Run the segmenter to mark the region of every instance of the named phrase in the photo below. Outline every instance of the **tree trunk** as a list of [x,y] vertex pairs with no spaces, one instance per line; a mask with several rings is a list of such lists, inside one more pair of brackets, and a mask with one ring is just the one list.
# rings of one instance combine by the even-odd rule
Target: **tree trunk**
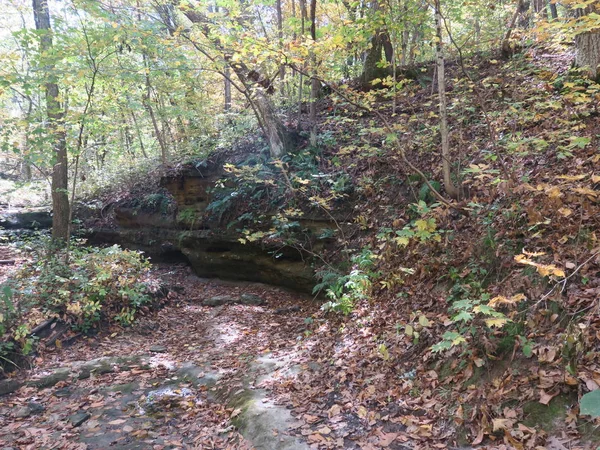
[[584,67],[588,68],[588,76],[595,81],[600,81],[600,72],[599,68],[600,62],[600,30],[596,30],[577,35],[575,39],[577,51],[576,58],[576,63],[578,67]]
[[229,112],[231,108],[232,102],[231,91],[231,87],[230,70],[227,66],[224,70],[225,75],[224,80],[224,111]]
[[440,128],[442,152],[442,166],[444,185],[445,190],[450,197],[454,198],[458,198],[458,191],[451,179],[451,162],[450,157],[449,134],[447,119],[447,105],[445,79],[445,63],[443,54],[442,39],[442,17],[440,7],[440,0],[435,0],[435,16],[437,40],[436,45],[437,78],[438,86],[440,121]]
[[[311,124],[310,137],[310,142],[311,146],[316,147],[317,143],[317,98],[320,84],[316,77],[317,73],[316,66],[317,66],[316,55],[311,50],[311,60],[313,77],[311,81],[310,112],[310,120]],[[316,0],[311,0],[310,5],[310,22],[311,20],[310,31],[312,40],[316,43]]]
[[160,129],[154,110],[152,107],[151,101],[152,87],[149,74],[149,66],[146,54],[142,53],[145,71],[145,76],[146,92],[143,98],[143,103],[150,116],[153,127],[161,152],[161,161],[163,165],[166,165],[168,161],[168,155],[167,146],[163,134]]
[[504,58],[509,58],[513,53],[513,48],[512,50],[510,39],[518,18],[522,12],[523,6],[523,0],[518,0],[517,5],[515,12],[512,17],[502,42],[501,47],[501,53]]
[[519,0],[519,7],[518,9],[520,18],[519,22],[519,26],[524,29],[529,28],[530,24],[529,16],[530,2],[529,0],[523,1],[524,0]]
[[[600,28],[595,28],[576,35],[575,39],[576,49],[576,65],[579,67],[584,67],[588,69],[588,74],[589,78],[595,81],[600,81]],[[590,6],[583,10],[581,9],[577,10],[577,15],[579,19],[591,13],[598,14],[600,7]]]
[[289,134],[277,116],[271,103],[262,88],[257,88],[255,95],[255,100],[256,108],[259,113],[266,137],[269,143],[271,156],[274,158],[279,158],[285,154],[291,143]]
[[[54,241],[65,244],[68,237],[70,211],[68,193],[68,158],[66,142],[66,131],[64,127],[64,114],[59,99],[59,88],[57,82],[49,81],[45,83],[45,96],[48,120],[48,128],[53,139],[54,163],[51,180],[51,187],[53,211],[53,221],[52,234]],[[40,46],[40,55],[46,55],[51,53],[53,43],[49,9],[47,0],[33,0],[32,4],[36,30],[41,31]],[[51,72],[54,68],[52,63],[45,67],[46,72]]]
[[377,32],[371,39],[371,46],[367,54],[364,64],[363,72],[360,77],[360,81],[363,87],[367,88],[371,87],[371,82],[378,78],[383,78],[389,75],[389,71],[387,68],[379,67],[382,57],[383,50],[385,49],[386,61],[391,62],[392,51],[387,48],[385,42],[389,42],[389,37],[387,32]]
[[554,20],[558,19],[558,13],[557,4],[555,3],[551,0],[549,4],[551,16],[552,19]]
[[[280,51],[284,52],[283,39],[283,22],[282,5],[281,0],[276,0],[277,27],[277,31]],[[285,66],[281,65],[279,69],[279,74],[281,90],[284,88],[285,72]]]

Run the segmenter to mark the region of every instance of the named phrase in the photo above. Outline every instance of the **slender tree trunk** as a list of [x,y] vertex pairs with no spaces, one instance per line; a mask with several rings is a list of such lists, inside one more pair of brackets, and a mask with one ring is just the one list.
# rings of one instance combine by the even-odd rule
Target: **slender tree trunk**
[[[299,131],[301,129],[302,109],[302,103],[304,87],[303,73],[299,73],[298,96],[298,122],[297,127]],[[305,31],[305,26],[308,16],[306,5],[306,0],[299,0],[300,13],[301,17],[301,39],[305,38],[304,37]]]
[[[52,236],[55,241],[64,245],[68,237],[69,221],[70,210],[68,192],[68,158],[66,136],[66,131],[64,127],[64,114],[60,100],[58,83],[49,80],[45,85],[45,95],[49,130],[53,139],[54,155],[54,163],[51,180],[51,185],[53,212],[53,219]],[[40,55],[46,55],[51,53],[53,44],[49,9],[47,0],[33,0],[32,5],[36,29],[41,32],[40,45]],[[49,64],[45,69],[48,73],[54,69],[53,64]]]
[[409,49],[409,53],[408,64],[410,66],[414,66],[416,59],[416,52],[417,44],[419,41],[421,35],[421,31],[419,26],[418,25],[414,27],[414,31],[412,37]]
[[134,112],[130,111],[134,125],[136,130],[136,134],[140,145],[140,149],[143,155],[148,160],[148,156],[145,150],[145,146],[144,145],[140,128],[138,124],[137,119]]
[[161,160],[162,164],[166,165],[168,160],[168,155],[166,143],[163,135],[161,131],[153,107],[152,109],[151,101],[152,87],[149,74],[149,67],[146,54],[142,53],[145,71],[145,76],[146,92],[144,96],[144,104],[150,116],[153,127],[161,152]]
[[[276,0],[277,27],[277,31],[279,43],[279,47],[282,52],[284,51],[283,44],[283,20],[282,7],[281,0]],[[282,64],[279,69],[279,73],[280,83],[282,89],[284,88],[285,72],[285,68]]]
[[458,190],[454,185],[451,178],[451,161],[450,156],[449,133],[447,118],[447,105],[445,79],[445,63],[443,54],[442,35],[442,16],[440,8],[440,0],[435,0],[435,16],[437,40],[436,45],[437,76],[439,103],[441,144],[442,148],[442,166],[444,185],[445,190],[450,197],[454,198],[458,198]]
[[[316,55],[311,51],[311,60],[313,77],[311,83],[310,114],[311,129],[310,134],[310,144],[315,148],[317,144],[317,98],[320,84],[316,77],[317,73],[317,66]],[[311,0],[310,5],[310,18],[311,22],[310,29],[311,36],[313,43],[316,42],[316,0]]]
[[558,13],[557,4],[551,0],[549,4],[552,21],[558,19]]
[[224,80],[224,110],[226,113],[230,111],[232,103],[231,90],[230,67],[225,67],[224,71],[225,75]]
[[517,5],[515,12],[512,17],[502,42],[501,47],[501,53],[503,57],[507,58],[511,56],[513,52],[510,43],[510,38],[515,27],[517,20],[519,16],[522,12],[523,6],[523,0],[518,0]]

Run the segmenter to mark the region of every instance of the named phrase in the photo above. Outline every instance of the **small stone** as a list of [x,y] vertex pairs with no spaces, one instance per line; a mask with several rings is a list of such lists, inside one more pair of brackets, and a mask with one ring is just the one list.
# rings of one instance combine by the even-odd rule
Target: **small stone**
[[287,314],[293,312],[297,312],[301,310],[301,307],[298,305],[292,305],[294,306],[278,308],[273,312],[276,314]]
[[28,404],[17,409],[18,410],[14,413],[14,417],[19,418],[25,418],[31,416],[29,415],[38,414],[44,411],[45,407],[41,404],[34,402],[28,402]]
[[246,305],[255,305],[257,306],[265,304],[265,300],[257,295],[244,293],[240,297],[240,303]]
[[54,396],[58,398],[65,398],[70,396],[71,394],[71,390],[68,388],[62,388],[55,390],[53,393]]
[[68,420],[73,426],[74,427],[79,427],[91,417],[91,414],[90,414],[86,412],[82,412],[69,416]]
[[222,296],[215,296],[205,300],[202,303],[203,306],[211,306],[211,307],[237,303],[237,299],[233,297],[225,295],[220,295]]
[[167,352],[167,348],[165,346],[159,345],[154,345],[149,348],[150,353],[151,352],[156,353],[163,353]]
[[25,418],[30,416],[32,412],[30,408],[28,406],[25,406],[18,408],[14,414],[14,417],[17,418]]

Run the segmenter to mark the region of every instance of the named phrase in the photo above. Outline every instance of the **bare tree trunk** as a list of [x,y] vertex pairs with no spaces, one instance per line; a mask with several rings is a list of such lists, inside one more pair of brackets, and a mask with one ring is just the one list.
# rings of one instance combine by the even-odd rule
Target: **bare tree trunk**
[[[282,7],[281,0],[276,0],[277,27],[279,46],[280,49],[283,53],[283,20]],[[285,73],[285,68],[282,64],[279,69],[279,74],[281,89],[285,88],[284,87]]]
[[[68,238],[70,208],[68,194],[68,160],[66,136],[66,131],[64,127],[64,114],[60,100],[59,86],[56,82],[50,81],[45,83],[45,93],[49,132],[53,136],[54,162],[51,181],[51,185],[53,212],[53,219],[52,236],[55,241],[64,244]],[[33,0],[32,5],[36,29],[42,32],[40,40],[40,54],[45,55],[51,53],[53,44],[49,9],[47,0]],[[55,67],[50,63],[45,69],[50,72]]]
[[224,81],[224,111],[229,112],[232,104],[231,89],[230,68],[226,67],[224,70],[225,74]]
[[279,158],[285,154],[289,144],[288,140],[289,136],[286,130],[278,119],[271,103],[261,88],[257,88],[255,101],[257,109],[262,119],[262,123],[267,139],[270,144],[270,151],[273,158]]
[[501,47],[501,53],[503,57],[507,58],[511,56],[513,52],[511,48],[510,42],[510,38],[515,27],[517,20],[519,16],[522,12],[523,6],[523,0],[518,0],[517,5],[515,12],[512,17],[502,42]]
[[558,13],[557,4],[551,0],[549,4],[551,16],[552,19],[554,20],[558,19]]
[[417,44],[419,41],[421,35],[421,31],[419,26],[417,24],[414,28],[414,30],[411,41],[409,49],[409,53],[408,64],[410,66],[414,66],[416,59],[416,52]]
[[[311,128],[310,133],[310,142],[311,146],[316,147],[317,143],[317,98],[320,84],[316,77],[317,73],[317,65],[316,56],[313,51],[311,54],[312,71],[313,77],[311,82],[310,115]],[[316,42],[316,0],[311,0],[310,5],[310,21],[311,19],[310,31],[313,42]]]
[[166,141],[165,143],[164,137],[160,129],[154,110],[152,107],[151,102],[152,87],[149,74],[149,67],[146,54],[142,53],[145,70],[145,76],[146,92],[144,96],[144,105],[149,114],[159,146],[161,150],[161,160],[162,164],[166,165],[168,161]]
[[[302,71],[299,75],[298,94],[298,120],[297,127],[299,131],[301,128],[302,108],[302,104],[304,85],[303,74]],[[308,20],[308,15],[306,5],[306,0],[299,0],[300,13],[301,19],[301,39],[304,39],[306,21]]]
[[148,156],[145,150],[145,146],[144,145],[140,128],[138,124],[137,119],[134,112],[130,111],[136,131],[136,132],[140,146],[140,149],[143,155],[148,160]]
[[458,198],[458,190],[454,185],[451,178],[451,162],[450,157],[449,134],[447,119],[447,105],[445,79],[445,63],[443,54],[442,37],[442,16],[440,8],[440,0],[435,0],[435,16],[437,40],[436,44],[437,78],[439,102],[441,143],[442,149],[442,166],[444,185],[445,190],[450,197],[454,198]]
[[588,68],[588,74],[589,78],[595,81],[600,81],[600,30],[595,30],[577,35],[575,39],[577,51],[576,56],[576,65],[579,67],[584,67]]

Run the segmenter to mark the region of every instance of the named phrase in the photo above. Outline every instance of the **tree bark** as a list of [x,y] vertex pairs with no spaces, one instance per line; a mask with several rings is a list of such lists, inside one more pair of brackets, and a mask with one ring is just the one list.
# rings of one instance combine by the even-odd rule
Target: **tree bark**
[[435,0],[435,16],[437,40],[436,45],[437,78],[438,86],[440,121],[440,128],[442,152],[442,170],[445,190],[450,197],[454,198],[458,198],[458,190],[454,185],[451,178],[451,162],[450,157],[449,134],[447,119],[447,106],[445,76],[445,63],[443,54],[442,39],[442,17],[440,7],[440,0]]
[[[70,208],[68,194],[68,160],[66,136],[66,131],[64,127],[64,114],[60,100],[58,84],[49,77],[50,81],[45,82],[45,97],[48,121],[48,128],[53,140],[54,163],[51,180],[51,187],[53,211],[53,219],[52,236],[55,241],[64,245],[68,237]],[[40,44],[40,55],[47,55],[52,52],[53,43],[49,9],[47,0],[32,0],[32,6],[36,30],[41,31]],[[48,74],[53,71],[55,66],[51,63],[44,68]]]
[[143,103],[149,114],[161,152],[161,161],[163,165],[166,165],[168,161],[168,152],[166,143],[162,131],[161,131],[153,108],[151,102],[152,87],[149,72],[149,66],[145,51],[142,55],[144,64],[145,74],[146,93],[143,98]]
[[[279,43],[279,47],[282,53],[284,49],[283,42],[283,22],[282,5],[281,0],[276,0],[277,27],[277,31]],[[279,69],[279,76],[281,89],[285,88],[284,87],[285,75],[285,66],[281,65]]]
[[[579,67],[587,68],[589,78],[595,81],[600,81],[600,28],[596,28],[576,35],[575,42],[577,51],[576,54],[576,65]],[[584,10],[577,10],[577,16],[582,17],[591,13],[599,13],[600,7],[590,6]]]
[[[316,67],[317,65],[316,56],[313,51],[311,54],[312,71],[313,77],[311,81],[310,114],[311,129],[310,132],[310,142],[311,146],[316,147],[317,143],[317,98],[320,84],[316,77],[317,73]],[[310,31],[312,40],[316,43],[316,0],[311,0],[310,5],[310,22],[311,20]]]
[[551,0],[549,4],[551,16],[552,19],[554,20],[558,19],[558,13],[557,4]]
[[501,47],[501,53],[504,58],[508,58],[512,56],[513,50],[511,47],[510,39],[513,31],[517,22],[518,17],[522,13],[523,5],[523,0],[517,0],[517,6],[515,12],[512,17],[502,42]]

